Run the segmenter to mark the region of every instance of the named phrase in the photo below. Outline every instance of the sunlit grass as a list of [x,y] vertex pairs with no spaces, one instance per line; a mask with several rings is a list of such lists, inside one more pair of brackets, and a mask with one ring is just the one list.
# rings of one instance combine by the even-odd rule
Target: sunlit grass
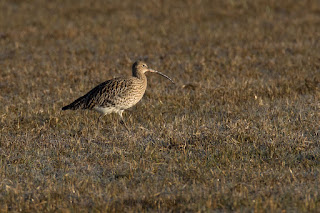
[[[319,37],[320,6],[317,1],[260,1],[147,1],[143,4],[127,1],[106,2],[102,1],[67,2],[23,1],[0,1],[0,212],[13,211],[35,212],[52,211],[161,211],[235,211],[239,212],[254,211],[282,211],[305,212],[316,211],[320,208],[319,179],[320,148],[319,143],[320,52]],[[131,75],[131,64],[138,59],[144,59],[149,66],[162,72],[174,79],[176,86],[156,75],[148,74],[148,88],[142,101],[124,113],[129,132],[120,124],[118,114],[105,116],[102,123],[97,124],[98,115],[91,111],[60,111],[62,107],[103,81],[118,76]]]

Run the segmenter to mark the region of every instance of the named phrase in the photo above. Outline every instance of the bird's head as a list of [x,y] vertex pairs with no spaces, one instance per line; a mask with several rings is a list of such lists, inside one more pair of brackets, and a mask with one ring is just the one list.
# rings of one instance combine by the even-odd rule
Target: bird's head
[[133,75],[135,76],[139,73],[145,74],[143,73],[149,72],[156,73],[168,79],[173,83],[174,83],[169,77],[162,73],[158,71],[148,68],[147,64],[145,62],[141,61],[137,61],[133,64],[132,69]]

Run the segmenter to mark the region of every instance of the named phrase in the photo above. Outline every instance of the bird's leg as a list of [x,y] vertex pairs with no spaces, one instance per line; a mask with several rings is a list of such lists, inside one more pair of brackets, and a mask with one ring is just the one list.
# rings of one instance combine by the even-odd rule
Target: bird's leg
[[101,119],[104,115],[105,114],[101,114],[98,118],[97,123],[99,124]]
[[119,111],[118,115],[119,114],[121,119],[120,122],[126,129],[129,133],[129,130],[127,126],[124,121],[123,116],[122,117],[123,110]]
[[97,123],[97,129],[99,129],[99,125],[101,122],[101,118],[105,116],[105,114],[101,114],[98,118]]
[[97,127],[99,127],[100,119],[102,116],[103,115],[100,115],[97,120],[97,124],[96,122]]

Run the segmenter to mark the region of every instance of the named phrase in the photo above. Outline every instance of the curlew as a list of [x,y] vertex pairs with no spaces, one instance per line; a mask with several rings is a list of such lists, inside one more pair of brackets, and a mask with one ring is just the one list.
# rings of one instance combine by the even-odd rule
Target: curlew
[[132,77],[121,77],[108,80],[98,85],[83,96],[77,99],[69,105],[63,107],[62,110],[70,110],[85,109],[94,110],[102,114],[101,115],[98,120],[103,116],[110,113],[118,113],[121,119],[121,123],[127,128],[124,122],[122,115],[123,111],[133,106],[139,102],[142,98],[145,92],[147,85],[147,78],[145,74],[146,72],[150,72],[157,73],[162,76],[168,79],[173,83],[174,83],[169,77],[158,71],[151,69],[142,61],[136,61],[132,67]]

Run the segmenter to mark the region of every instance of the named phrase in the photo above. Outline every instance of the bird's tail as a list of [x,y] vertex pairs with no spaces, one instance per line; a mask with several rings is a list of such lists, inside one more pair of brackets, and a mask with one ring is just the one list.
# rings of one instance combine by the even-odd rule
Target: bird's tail
[[71,110],[72,108],[71,104],[68,105],[63,107],[62,106],[62,110]]
[[83,107],[83,97],[80,97],[80,98],[76,100],[70,104],[63,107],[62,110],[73,110],[82,109]]

